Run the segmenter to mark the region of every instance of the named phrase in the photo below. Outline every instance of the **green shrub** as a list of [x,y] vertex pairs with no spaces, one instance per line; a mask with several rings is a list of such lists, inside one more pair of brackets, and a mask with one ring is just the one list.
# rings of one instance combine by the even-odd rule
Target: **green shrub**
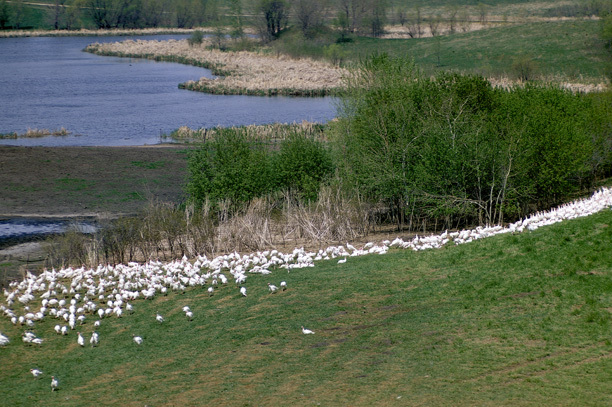
[[187,186],[187,191],[190,198],[196,202],[202,202],[208,198],[213,203],[228,199],[235,205],[245,203],[256,197],[261,196],[273,190],[274,184],[271,155],[268,147],[264,142],[252,141],[247,138],[246,132],[239,129],[220,129],[214,138],[204,144],[189,157],[189,170],[190,176]]
[[294,134],[281,142],[280,151],[275,154],[275,175],[277,178],[277,188],[296,191],[306,200],[315,200],[321,185],[333,172],[333,164],[330,154],[322,142],[318,141],[312,137],[298,134]]
[[291,130],[279,144],[271,140],[284,136],[271,134],[262,138],[245,126],[239,128],[216,128],[214,132],[210,132],[210,139],[189,157],[189,172],[190,176],[187,186],[187,192],[191,200],[201,203],[207,200],[214,204],[222,201],[229,202],[233,210],[254,199],[270,193],[284,190],[291,190],[307,201],[315,199],[321,184],[329,177],[333,170],[332,160],[326,146],[308,132],[321,132],[316,127],[310,130]]
[[197,45],[201,45],[203,41],[203,32],[199,30],[195,30],[192,34],[190,38],[188,38],[188,44],[191,46]]
[[512,75],[517,79],[524,81],[530,81],[534,79],[538,76],[539,72],[539,66],[536,61],[532,58],[523,54],[522,56],[517,57],[512,61],[511,68]]

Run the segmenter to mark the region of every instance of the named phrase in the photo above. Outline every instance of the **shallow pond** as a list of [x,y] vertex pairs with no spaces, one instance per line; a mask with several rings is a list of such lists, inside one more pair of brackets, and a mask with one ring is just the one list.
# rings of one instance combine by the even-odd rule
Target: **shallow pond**
[[25,133],[29,128],[57,130],[63,127],[73,134],[62,137],[3,139],[0,144],[32,146],[112,146],[158,144],[162,134],[167,134],[181,126],[188,126],[192,128],[271,123],[276,122],[287,123],[307,121],[325,122],[332,119],[336,112],[332,98],[308,98],[211,95],[178,89],[178,83],[211,76],[207,69],[178,64],[129,58],[102,57],[81,51],[88,43],[119,41],[130,39],[153,39],[186,38],[186,36],[139,36],[135,37],[41,37],[0,39],[0,133]]

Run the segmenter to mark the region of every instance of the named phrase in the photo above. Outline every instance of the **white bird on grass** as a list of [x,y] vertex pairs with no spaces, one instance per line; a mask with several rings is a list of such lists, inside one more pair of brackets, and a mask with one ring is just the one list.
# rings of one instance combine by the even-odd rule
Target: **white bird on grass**
[[64,325],[64,326],[61,327],[61,334],[63,335],[67,335],[68,333],[68,327]]
[[57,379],[53,376],[52,377],[51,384],[51,388],[52,392],[58,388],[59,384]]
[[284,291],[287,289],[287,283],[284,281],[283,280],[280,284],[281,289]]
[[247,295],[247,291],[246,287],[240,287],[240,291],[241,295],[246,297]]
[[278,289],[276,286],[269,283],[268,282],[269,291],[272,293],[276,293]]
[[188,311],[185,313],[187,317],[190,321],[193,319],[193,313],[190,311]]
[[37,369],[30,369],[31,374],[35,377],[37,377],[43,374],[43,372]]
[[97,332],[93,332],[90,340],[90,344],[94,347],[98,344],[99,340],[99,336]]
[[0,333],[0,346],[5,346],[10,342],[9,338],[4,335]]
[[141,345],[143,341],[143,339],[139,336],[132,335],[133,337],[134,342],[139,345]]
[[212,286],[210,287],[209,287],[207,291],[208,291],[209,295],[211,295],[212,296],[214,292],[214,288]]
[[98,320],[94,322],[94,327],[100,327],[100,320]]
[[85,341],[84,343],[84,339],[80,332],[78,332],[78,338],[77,340],[78,344],[82,347],[84,347]]
[[163,323],[164,321],[163,315],[162,317],[160,314],[156,314],[156,319],[158,322]]
[[307,329],[303,326],[301,326],[303,334],[315,334],[315,332],[311,330]]
[[341,264],[346,263],[347,260],[345,256],[343,259],[339,260],[338,259],[338,264]]
[[185,306],[181,309],[184,310],[182,311],[186,313],[190,311],[190,307],[189,306]]

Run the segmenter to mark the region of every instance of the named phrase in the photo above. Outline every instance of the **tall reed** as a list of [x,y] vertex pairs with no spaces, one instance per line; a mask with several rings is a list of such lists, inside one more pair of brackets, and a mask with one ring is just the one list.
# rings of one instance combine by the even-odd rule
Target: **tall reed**
[[183,256],[212,255],[237,251],[250,252],[264,249],[301,246],[315,248],[327,243],[339,243],[365,236],[372,231],[373,225],[372,207],[357,197],[352,197],[333,187],[323,187],[317,200],[309,203],[302,203],[289,192],[279,195],[270,195],[254,199],[236,210],[227,202],[218,203],[214,211],[207,201],[198,208],[193,205],[181,206],[169,203],[151,202],[139,216],[122,218],[110,221],[95,233],[87,235],[71,230],[61,235],[48,238],[46,247],[46,267],[61,267],[85,264],[91,266],[103,263],[125,263],[133,261],[172,260]]

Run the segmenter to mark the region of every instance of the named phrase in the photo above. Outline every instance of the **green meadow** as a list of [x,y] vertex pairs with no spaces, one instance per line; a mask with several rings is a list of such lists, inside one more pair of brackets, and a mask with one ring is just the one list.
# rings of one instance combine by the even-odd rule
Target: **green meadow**
[[605,74],[605,61],[609,58],[602,42],[598,37],[600,26],[598,21],[588,20],[577,20],[573,21],[541,22],[494,27],[465,33],[409,40],[403,39],[380,39],[365,37],[356,37],[352,42],[341,44],[347,60],[358,60],[377,52],[385,52],[391,55],[407,55],[414,59],[417,65],[430,72],[440,70],[482,74],[486,76],[513,76],[512,64],[523,57],[533,61],[539,76],[576,81],[601,81]]
[[[22,329],[1,318],[0,331],[11,338],[11,343],[0,351],[0,382],[5,406],[49,406],[120,405],[124,406],[219,405],[230,406],[345,405],[435,405],[526,406],[559,405],[603,406],[611,404],[612,352],[610,317],[612,303],[612,211],[605,212],[516,235],[502,235],[462,245],[421,252],[393,250],[387,254],[352,258],[342,265],[333,260],[318,262],[314,268],[275,271],[270,275],[249,275],[246,284],[248,296],[242,298],[233,282],[218,288],[211,297],[204,287],[133,302],[134,314],[102,319],[99,347],[78,347],[76,330],[81,330],[88,342],[96,316],[65,337],[53,333],[57,321],[46,317],[33,331],[45,340],[41,346],[26,346],[21,340]],[[278,285],[284,279],[289,289],[270,295],[267,282]],[[60,389],[51,393],[51,375],[59,378]],[[187,304],[195,314],[189,322],[181,309]],[[29,374],[32,367],[45,372],[39,379]],[[315,331],[315,335],[302,335],[301,325]],[[140,346],[131,341],[134,334],[144,338]],[[158,312],[166,318],[162,325],[154,319]]]

